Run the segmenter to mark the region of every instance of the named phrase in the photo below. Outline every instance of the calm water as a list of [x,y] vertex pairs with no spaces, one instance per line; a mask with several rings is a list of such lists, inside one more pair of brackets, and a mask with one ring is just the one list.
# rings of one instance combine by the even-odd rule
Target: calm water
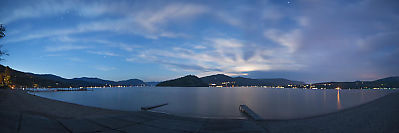
[[197,87],[188,88],[180,87],[134,87],[130,88],[100,88],[92,91],[56,92],[35,92],[34,94],[47,98],[90,106],[120,110],[137,111],[143,106],[147,106],[156,105],[164,103],[170,104],[154,110],[179,115],[201,117],[243,117],[238,108],[239,105],[244,104],[248,105],[251,109],[262,117],[268,119],[283,119],[300,118],[328,113],[365,103],[374,100],[387,94],[396,90],[319,90],[297,89],[254,88],[219,88]]

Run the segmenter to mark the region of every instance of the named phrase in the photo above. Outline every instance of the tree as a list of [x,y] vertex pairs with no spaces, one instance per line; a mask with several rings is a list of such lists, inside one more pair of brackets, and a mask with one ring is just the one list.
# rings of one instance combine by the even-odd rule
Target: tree
[[[4,25],[2,24],[0,24],[0,39],[4,38],[5,37],[5,33],[6,29]],[[7,55],[9,54],[5,51],[1,49],[2,47],[1,43],[0,46],[0,61],[5,59],[1,58],[1,56],[6,55]]]
[[3,24],[0,24],[0,39],[4,37],[5,37],[5,33],[6,29]]

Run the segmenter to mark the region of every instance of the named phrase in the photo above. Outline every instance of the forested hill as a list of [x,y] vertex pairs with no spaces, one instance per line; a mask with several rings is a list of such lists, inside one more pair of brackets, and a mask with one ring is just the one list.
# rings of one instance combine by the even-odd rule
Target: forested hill
[[199,78],[196,76],[192,75],[188,75],[183,77],[175,79],[162,82],[156,85],[157,86],[177,87],[208,87],[208,84],[204,82]]
[[312,84],[313,87],[318,88],[335,89],[333,88],[352,89],[358,89],[362,88],[362,89],[381,88],[399,88],[399,77],[389,77],[385,78],[372,81],[364,81],[346,82],[327,82]]
[[306,83],[298,81],[293,81],[286,79],[279,78],[271,79],[255,79],[240,77],[232,77],[222,74],[216,74],[218,75],[213,75],[200,78],[197,77],[193,75],[189,75],[181,78],[165,81],[158,84],[157,86],[170,86],[181,87],[192,86],[196,87],[205,86],[222,86],[226,87],[237,86],[277,86],[298,85],[302,85]]
[[[279,86],[283,87],[312,88],[320,88],[333,89],[337,88],[344,89],[353,89],[388,88],[399,88],[399,77],[391,77],[370,81],[341,82],[327,82],[311,84],[306,84],[302,82],[279,78],[271,79],[255,79],[240,77],[232,77],[220,74],[199,78],[193,75],[189,75],[184,77],[179,78],[162,82],[156,85],[159,86],[184,87],[196,87],[219,86],[227,87],[238,86],[271,86],[275,87]],[[97,78],[90,78],[86,77],[70,79],[63,78],[55,75],[47,74],[36,74],[18,71],[6,66],[0,65],[0,87],[3,88],[7,87],[12,88],[57,88],[80,87],[91,87],[114,86],[148,86],[146,83],[138,79],[133,79],[118,81],[105,80]]]
[[84,78],[67,79],[55,75],[47,74],[36,74],[23,72],[15,70],[7,66],[0,65],[0,86],[3,88],[7,87],[14,88],[57,88],[80,87],[92,87],[96,86],[99,87],[109,85],[115,86],[119,85],[126,86],[142,86],[147,85],[142,81],[137,79],[133,79],[129,80],[115,82],[115,81],[104,80],[95,78],[100,81],[105,81],[103,82],[97,82]]
[[343,82],[326,82],[310,84],[306,84],[300,81],[294,81],[286,79],[281,78],[267,79],[255,79],[240,77],[231,77],[226,75],[220,74],[212,75],[199,78],[193,75],[189,75],[184,77],[166,81],[160,83],[156,86],[163,86],[186,87],[191,87],[214,86],[228,87],[247,86],[266,86],[273,87],[296,88],[329,89],[364,89],[385,88],[399,88],[399,77],[390,77],[376,80],[372,81],[365,81]]
[[222,74],[216,74],[218,75],[214,75],[203,77],[201,79],[202,81],[208,84],[213,84],[225,86],[271,86],[278,86],[297,85],[302,85],[306,83],[299,81],[294,81],[286,79],[281,78],[261,79],[256,79],[241,77],[232,77]]
[[120,81],[117,81],[105,80],[98,78],[93,78],[83,77],[81,78],[74,78],[73,80],[83,81],[91,83],[103,85],[120,86],[146,86],[146,83],[141,80],[137,79],[132,79]]

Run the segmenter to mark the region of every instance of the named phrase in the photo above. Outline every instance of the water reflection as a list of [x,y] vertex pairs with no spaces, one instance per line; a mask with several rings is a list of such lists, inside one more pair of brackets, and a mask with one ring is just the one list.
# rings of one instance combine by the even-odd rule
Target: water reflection
[[337,93],[337,108],[338,110],[341,109],[340,95],[340,91],[338,88]]

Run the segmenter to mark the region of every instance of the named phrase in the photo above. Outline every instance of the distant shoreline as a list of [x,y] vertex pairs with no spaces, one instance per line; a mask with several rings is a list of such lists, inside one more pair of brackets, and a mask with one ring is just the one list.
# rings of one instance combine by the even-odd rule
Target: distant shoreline
[[[233,86],[225,87],[220,87],[208,86],[204,88],[249,88],[253,87],[260,88],[266,88],[285,89],[303,89],[322,90],[333,90],[337,88],[298,88],[280,87],[262,86],[237,86],[231,87]],[[107,88],[123,88],[142,87],[178,87],[185,88],[204,87],[202,86],[197,86],[199,87],[193,86],[187,86],[189,87],[181,86],[122,86],[120,87],[117,86],[113,87],[81,87],[69,88],[72,89],[88,89]],[[343,90],[358,89],[373,90],[394,90],[399,89],[399,88],[340,88],[338,89]],[[51,90],[52,89],[70,89],[68,88],[46,88],[42,87],[44,88],[15,88],[13,89],[20,90],[25,90],[30,91],[28,90],[33,90],[37,89],[38,90],[43,89],[47,89]]]
[[1,84],[1,87],[6,88],[61,88],[102,87],[123,87],[142,86],[183,87],[245,87],[249,86],[256,87],[293,88],[325,89],[356,89],[399,88],[399,76],[390,77],[379,79],[372,81],[337,82],[306,83],[301,81],[297,81],[280,78],[256,79],[245,77],[231,77],[223,74],[219,74],[202,77],[200,78],[194,75],[189,75],[175,79],[168,80],[160,82],[145,82],[139,79],[133,79],[118,81],[106,80],[98,78],[91,78],[85,77],[69,79],[50,74],[37,74],[18,71],[6,66],[0,65],[0,73],[4,74],[11,79],[4,80],[5,82]]

